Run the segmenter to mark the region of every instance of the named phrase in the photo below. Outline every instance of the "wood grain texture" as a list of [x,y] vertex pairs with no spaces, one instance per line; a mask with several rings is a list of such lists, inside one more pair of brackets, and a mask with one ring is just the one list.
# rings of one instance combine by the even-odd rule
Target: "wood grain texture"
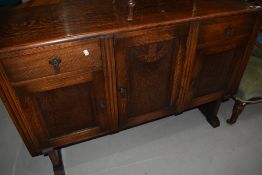
[[113,36],[109,36],[109,37],[102,40],[101,43],[101,47],[103,51],[102,54],[103,54],[102,59],[103,57],[104,67],[104,75],[106,79],[106,90],[108,102],[107,103],[109,108],[111,120],[110,125],[111,123],[111,129],[113,132],[118,130],[118,117],[117,98],[117,91],[116,84],[115,65],[114,47],[114,43]]
[[132,30],[181,22],[193,21],[198,19],[211,18],[218,16],[225,16],[229,15],[253,12],[257,12],[259,10],[248,8],[248,4],[237,0],[222,0],[218,3],[214,0],[205,1],[201,0],[142,0],[137,2],[135,12],[134,19],[131,23],[126,21],[127,14],[126,1],[117,1],[113,5],[111,0],[103,0],[103,4],[96,0],[74,0],[56,4],[9,10],[0,11],[0,31],[1,35],[0,46],[0,53],[7,51],[44,45],[83,38],[98,35],[103,35],[110,34],[122,31]]
[[[256,21],[253,15],[239,15],[243,20],[241,23],[235,16],[226,18],[215,18],[212,20],[205,20],[200,22],[197,42],[195,46],[196,48],[194,55],[189,57],[189,65],[191,66],[189,76],[183,76],[189,78],[187,85],[188,90],[185,98],[189,106],[193,107],[201,105],[204,102],[209,103],[222,96],[227,95],[228,89],[234,73],[237,73],[237,69],[242,66],[241,60],[248,45],[248,41]],[[232,27],[232,32],[230,37],[227,37],[226,30],[228,26]],[[241,25],[242,22],[248,24],[248,27]]]
[[256,19],[256,15],[254,14],[248,14],[250,15],[245,15],[235,16],[224,18],[218,18],[210,20],[206,20],[202,22],[199,32],[199,35],[198,42],[199,43],[198,47],[204,47],[207,45],[216,45],[219,43],[223,43],[223,44],[231,42],[237,39],[238,38],[249,36],[249,35],[253,28]]
[[242,56],[238,61],[239,66],[236,67],[235,69],[236,69],[233,73],[231,79],[229,80],[230,84],[230,85],[228,88],[228,94],[232,94],[236,92],[241,80],[248,62],[255,43],[256,43],[257,37],[258,34],[261,29],[262,23],[262,13],[259,13],[256,17],[256,21],[254,25],[253,24],[252,32],[250,33],[246,48],[245,48]]
[[[62,61],[59,66],[60,70],[58,74],[63,74],[69,72],[73,72],[82,73],[86,71],[91,72],[97,70],[102,67],[101,53],[100,46],[100,41],[97,39],[91,39],[84,43],[81,41],[80,45],[68,47],[62,45],[50,46],[50,50],[48,47],[42,48],[38,48],[38,52],[34,54],[28,54],[23,57],[17,55],[13,57],[10,57],[2,60],[3,65],[6,71],[7,75],[12,82],[18,82],[50,76],[53,76],[57,74],[54,69],[53,65],[51,65],[49,61],[53,58],[56,57]],[[84,55],[83,51],[88,51],[89,55]]]
[[177,112],[181,112],[187,108],[190,105],[192,93],[193,93],[191,85],[191,79],[193,71],[195,59],[196,59],[195,55],[197,46],[198,36],[200,22],[192,22],[190,25],[189,34],[187,39],[186,50],[185,56],[184,63],[182,66],[183,71],[181,77],[181,84],[180,88],[187,93],[179,93],[179,95],[176,104],[176,110]]
[[[37,153],[33,152],[32,155],[38,154],[43,149],[47,149],[51,147],[59,147],[85,140],[107,133],[113,128],[113,121],[110,108],[114,105],[109,98],[112,93],[108,90],[111,82],[108,78],[109,71],[107,67],[108,52],[102,53],[101,40],[93,38],[86,41],[81,41],[71,44],[64,44],[53,46],[40,48],[38,55],[36,49],[30,49],[29,51],[21,52],[25,59],[10,58],[13,64],[4,59],[5,67],[1,66],[1,72],[8,82],[8,86],[13,85],[12,90],[20,107],[19,114],[15,114],[15,120],[20,120],[22,115],[26,115],[26,123],[30,129],[30,131],[34,136],[33,141],[40,145],[38,147],[32,143],[28,143],[29,147],[32,146],[35,148],[29,148],[31,152],[35,149],[39,149]],[[50,52],[56,54],[60,53],[61,55],[65,52],[64,57],[68,72],[63,72],[61,68],[61,74],[50,75],[46,76],[48,71],[40,70],[34,67],[34,61],[47,61],[43,55]],[[20,68],[28,57],[32,62],[28,67]],[[24,126],[17,126],[25,138],[29,140],[29,136],[23,133],[26,127]],[[88,48],[90,53],[88,57],[84,57],[82,50]],[[1,83],[2,94],[6,95],[5,84]],[[12,77],[21,77],[21,75],[27,75],[25,79],[15,79]],[[12,55],[19,56],[19,52]],[[67,62],[66,60],[72,60]]]
[[[30,120],[29,124],[33,127],[34,132],[37,136],[42,148],[46,148],[50,146],[54,140],[62,140],[68,137],[76,137],[75,133],[86,133],[82,139],[87,139],[108,131],[110,125],[105,88],[103,71],[93,72],[92,79],[79,84],[75,84],[67,86],[60,86],[59,88],[44,90],[42,91],[38,90],[30,91],[26,88],[17,87],[15,92],[19,95],[20,102],[25,112]],[[70,142],[75,142],[74,138]],[[55,146],[61,146],[60,144]],[[87,133],[92,133],[91,135]]]
[[[151,117],[143,117],[150,113],[157,114],[157,111],[162,111],[159,116],[160,117],[167,115],[172,111],[175,97],[171,97],[179,90],[174,86],[173,82],[180,77],[175,71],[180,69],[175,64],[184,58],[182,56],[185,49],[185,42],[188,31],[188,25],[175,26],[177,27],[169,26],[164,28],[160,28],[152,30],[146,30],[147,35],[144,35],[144,31],[139,31],[123,33],[116,36],[116,58],[118,98],[119,114],[120,125],[123,127],[131,125],[128,123],[134,123],[134,120],[141,122],[149,121]],[[137,118],[144,118],[146,121],[135,119]],[[167,114],[164,113],[166,109]]]
[[39,154],[40,154],[41,151],[39,143],[33,131],[32,132],[32,128],[29,124],[28,118],[26,116],[22,109],[17,96],[14,90],[11,86],[3,70],[3,66],[0,64],[0,80],[1,89],[0,87],[1,93],[1,98],[6,107],[9,114],[19,133],[27,147],[30,153],[30,154],[35,156]]
[[65,2],[67,0],[31,0],[27,1],[27,2],[20,5],[14,8],[25,8],[39,6],[44,6],[54,4]]
[[52,163],[54,172],[54,175],[65,175],[65,173],[62,157],[61,150],[53,150],[47,153]]
[[[245,68],[257,34],[261,26],[261,9],[255,9],[249,8],[249,4],[238,0],[222,0],[218,3],[214,0],[142,0],[137,2],[132,22],[127,22],[126,18],[128,14],[126,1],[116,1],[113,5],[111,0],[98,1],[94,0],[66,0],[62,2],[45,0],[25,7],[0,11],[0,95],[12,119],[32,156],[40,154],[48,154],[53,164],[55,173],[64,175],[62,160],[60,150],[63,147],[135,126],[195,107],[199,108],[213,127],[219,126],[217,115],[222,98],[229,97],[235,92]],[[50,63],[50,59],[55,57],[57,62]],[[88,50],[89,55],[85,56],[83,50]]]

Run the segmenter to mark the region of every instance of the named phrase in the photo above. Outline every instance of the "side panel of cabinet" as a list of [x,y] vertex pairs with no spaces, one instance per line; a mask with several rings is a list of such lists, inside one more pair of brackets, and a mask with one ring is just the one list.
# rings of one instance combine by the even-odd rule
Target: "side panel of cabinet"
[[178,93],[178,89],[181,70],[179,65],[182,64],[184,55],[185,45],[188,30],[188,26],[179,26],[177,27],[170,27],[124,33],[116,36],[115,48],[116,58],[117,81],[118,97],[119,118],[121,127],[126,127],[135,125],[174,113],[174,104]]

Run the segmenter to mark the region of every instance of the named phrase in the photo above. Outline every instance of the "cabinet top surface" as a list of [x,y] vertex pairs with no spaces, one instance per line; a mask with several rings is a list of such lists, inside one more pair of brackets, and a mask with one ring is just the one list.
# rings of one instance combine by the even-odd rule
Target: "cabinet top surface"
[[137,0],[135,8],[134,20],[130,22],[126,20],[128,13],[127,4],[127,0],[117,0],[114,5],[111,0],[76,0],[72,1],[66,0],[63,3],[18,9],[0,10],[0,31],[1,35],[0,44],[0,53],[13,50],[21,49],[48,44],[77,39],[84,37],[89,37],[97,35],[105,35],[119,32],[175,23],[190,21],[206,18],[244,13],[254,12],[259,10],[250,8],[248,4],[240,0],[156,0]]

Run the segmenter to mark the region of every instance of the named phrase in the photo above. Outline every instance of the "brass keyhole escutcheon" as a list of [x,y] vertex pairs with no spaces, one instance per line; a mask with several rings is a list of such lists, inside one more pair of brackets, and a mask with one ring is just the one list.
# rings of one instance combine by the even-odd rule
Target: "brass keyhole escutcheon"
[[52,65],[54,70],[56,74],[60,73],[60,65],[62,61],[58,56],[54,56],[49,59],[49,64]]

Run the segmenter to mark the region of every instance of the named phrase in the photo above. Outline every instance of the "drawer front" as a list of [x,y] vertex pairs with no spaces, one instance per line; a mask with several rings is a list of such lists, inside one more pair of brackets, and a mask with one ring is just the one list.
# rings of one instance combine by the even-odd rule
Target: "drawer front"
[[251,14],[247,15],[241,15],[229,17],[219,18],[203,21],[202,21],[200,26],[198,42],[200,47],[204,45],[223,44],[227,43],[232,42],[240,38],[249,36],[252,31],[256,19],[256,15]]
[[34,53],[25,55],[21,57],[14,57],[8,58],[3,60],[3,64],[5,68],[7,75],[12,82],[18,82],[22,81],[35,79],[43,77],[72,72],[94,71],[102,67],[100,43],[99,39],[89,39],[88,41],[75,43],[66,45],[57,45],[34,49]]

